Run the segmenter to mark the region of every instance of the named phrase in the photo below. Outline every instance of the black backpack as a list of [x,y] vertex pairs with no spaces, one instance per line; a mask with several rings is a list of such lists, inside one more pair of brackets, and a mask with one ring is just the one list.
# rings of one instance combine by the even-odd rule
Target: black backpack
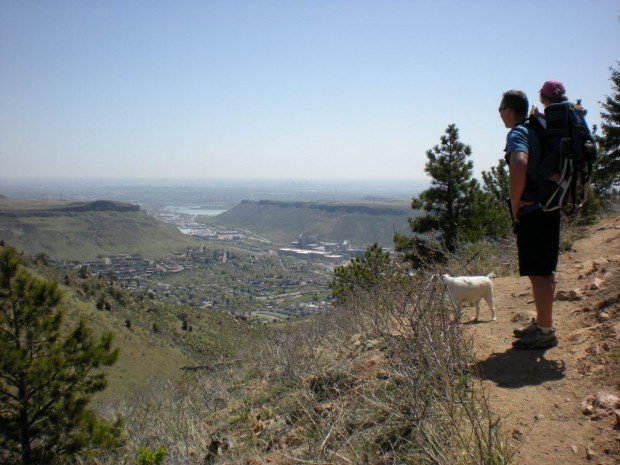
[[527,121],[527,126],[533,129],[540,139],[542,155],[538,171],[539,175],[538,201],[544,211],[552,211],[560,209],[571,211],[581,206],[585,197],[585,192],[591,177],[593,163],[596,158],[596,148],[594,140],[585,120],[586,111],[581,105],[581,101],[577,100],[576,104],[568,102],[555,103],[547,106],[543,115],[534,107]]

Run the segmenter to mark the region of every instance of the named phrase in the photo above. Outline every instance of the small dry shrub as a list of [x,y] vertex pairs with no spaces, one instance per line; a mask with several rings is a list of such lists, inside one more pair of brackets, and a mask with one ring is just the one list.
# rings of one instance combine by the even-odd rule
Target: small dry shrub
[[[386,280],[382,285],[355,293],[342,306],[333,309],[326,321],[343,323],[346,328],[359,330],[366,340],[380,340],[387,359],[386,373],[361,383],[340,382],[353,379],[345,363],[340,370],[332,370],[314,378],[310,385],[314,401],[319,402],[300,423],[306,425],[308,437],[314,438],[311,446],[297,458],[298,463],[323,463],[472,465],[476,464],[497,465],[510,463],[511,452],[504,441],[497,420],[489,410],[485,394],[472,371],[471,345],[462,332],[462,327],[454,322],[453,312],[441,281],[420,275],[406,280]],[[326,332],[326,341],[335,342],[341,337],[340,343],[351,350],[358,335],[346,338],[342,330],[331,325]],[[356,320],[347,322],[345,316]]]
[[514,274],[518,271],[518,260],[517,253],[516,238],[514,236],[504,239],[485,240],[472,243],[463,243],[459,244],[454,252],[447,255],[447,261],[443,267],[448,274],[454,276],[469,275],[473,276],[486,275],[493,272],[498,276],[506,276]]
[[215,372],[188,372],[178,380],[154,380],[131,398],[116,406],[108,406],[107,411],[113,410],[125,418],[127,443],[123,449],[109,454],[102,454],[95,463],[102,464],[133,463],[140,448],[155,450],[162,445],[168,450],[165,463],[169,465],[184,464],[202,464],[209,447],[212,443],[210,425],[208,420],[213,413],[223,409],[234,395],[230,390],[234,383],[230,382],[237,376],[232,369],[223,369]]

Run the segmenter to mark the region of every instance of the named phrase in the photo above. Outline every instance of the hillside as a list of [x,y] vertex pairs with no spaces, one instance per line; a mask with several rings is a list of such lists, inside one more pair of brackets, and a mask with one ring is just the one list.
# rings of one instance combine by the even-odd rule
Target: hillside
[[45,253],[55,259],[70,260],[83,260],[92,259],[100,255],[123,254],[141,254],[152,257],[158,257],[197,243],[191,238],[184,235],[174,228],[159,222],[140,210],[139,206],[125,203],[108,201],[80,202],[52,201],[21,201],[4,198],[0,200],[0,238],[9,244],[32,253]]
[[[64,295],[63,306],[66,310],[66,324],[70,327],[82,318],[95,333],[112,332],[114,336],[113,345],[120,349],[119,359],[108,371],[108,388],[97,396],[97,402],[123,401],[154,382],[172,382],[180,378],[184,372],[181,368],[214,363],[224,357],[233,357],[240,346],[240,342],[247,344],[260,339],[262,327],[241,323],[226,313],[167,304],[152,300],[143,294],[126,291],[110,281],[94,276],[80,277],[79,273],[60,269],[41,263],[25,253],[21,259],[29,271],[37,276],[60,283]],[[183,321],[187,322],[187,327],[183,330]]]
[[300,234],[314,236],[318,241],[340,242],[349,240],[353,246],[362,247],[376,242],[385,247],[392,247],[394,231],[406,234],[409,230],[407,218],[416,214],[407,203],[396,201],[380,201],[356,203],[285,202],[263,200],[259,201],[244,201],[230,210],[216,217],[203,220],[228,227],[249,230],[272,241],[287,245],[299,238]]
[[[441,283],[422,275],[354,293],[352,302],[317,318],[280,326],[262,327],[236,322],[226,315],[165,305],[119,291],[113,284],[101,278],[69,276],[67,290],[73,316],[85,315],[94,327],[114,331],[123,357],[110,373],[110,387],[97,401],[100,412],[121,411],[127,422],[127,447],[100,457],[95,464],[130,463],[139,446],[167,444],[170,463],[270,464],[310,463],[341,464],[432,463],[469,465],[476,463],[546,465],[551,463],[616,465],[620,456],[617,434],[620,368],[620,218],[615,216],[589,228],[560,258],[555,321],[561,343],[548,351],[516,351],[511,348],[512,328],[527,321],[534,309],[527,280],[513,275],[496,278],[494,286],[498,321],[491,321],[484,302],[479,324],[468,324],[474,308],[465,308],[462,325],[454,325]],[[608,411],[587,404],[597,395],[614,399]],[[59,281],[62,272],[39,265],[32,270]],[[97,310],[95,304],[102,294],[112,303],[110,310]],[[180,367],[187,363],[198,367],[179,378]],[[182,331],[181,318],[187,319],[194,331]],[[462,352],[462,342],[474,349]],[[129,329],[124,323],[126,318],[133,322]],[[515,251],[505,248],[505,256]]]
[[[489,427],[481,422],[484,437],[478,437],[478,445],[490,444],[495,436],[494,425],[500,425],[495,460],[466,458],[468,453],[476,453],[473,439],[467,448],[458,444],[459,460],[442,458],[424,461],[426,450],[418,456],[408,441],[415,435],[404,420],[406,415],[396,409],[402,405],[408,415],[416,404],[416,394],[403,389],[408,376],[417,377],[416,371],[407,371],[409,364],[393,364],[395,353],[405,349],[397,341],[354,338],[354,343],[340,349],[342,355],[333,358],[331,364],[312,375],[304,375],[296,390],[286,390],[273,394],[273,383],[257,381],[243,385],[243,402],[233,402],[226,414],[244,415],[213,426],[230,450],[220,447],[217,463],[257,465],[263,463],[284,465],[289,463],[372,464],[401,463],[491,463],[539,465],[558,464],[587,464],[616,465],[620,457],[618,442],[619,403],[620,348],[620,219],[616,216],[590,228],[560,259],[555,317],[560,343],[550,350],[518,351],[511,348],[513,328],[527,321],[534,309],[526,277],[508,276],[494,280],[498,321],[492,321],[483,302],[480,324],[466,324],[475,315],[472,306],[466,309],[463,317],[466,340],[472,343],[474,350],[473,371],[479,373],[472,385],[489,400]],[[616,399],[607,410],[588,405],[598,392],[600,398]],[[294,346],[296,368],[301,372],[307,352]],[[457,430],[460,421],[469,422],[456,403],[447,403],[452,406]],[[310,329],[303,329],[304,338],[309,342],[317,338]],[[373,459],[372,450],[378,443],[383,455]],[[412,453],[401,451],[397,461],[393,456],[400,446]],[[424,358],[429,371],[433,369],[432,358]],[[462,441],[472,440],[464,427]],[[434,350],[422,341],[419,350]],[[448,428],[442,437],[450,444]],[[391,332],[397,332],[391,321]],[[358,317],[364,312],[357,308]]]

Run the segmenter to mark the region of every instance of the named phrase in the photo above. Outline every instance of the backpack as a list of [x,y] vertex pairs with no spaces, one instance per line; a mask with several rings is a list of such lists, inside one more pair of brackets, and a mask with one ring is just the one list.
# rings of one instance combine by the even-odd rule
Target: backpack
[[585,192],[591,176],[593,163],[596,158],[596,146],[585,119],[586,112],[581,105],[581,101],[577,100],[576,104],[565,102],[551,104],[546,107],[543,116],[534,106],[526,123],[528,127],[532,128],[540,139],[542,155],[538,170],[539,177],[538,200],[543,211],[552,211],[560,209],[571,211],[581,206],[585,197]]

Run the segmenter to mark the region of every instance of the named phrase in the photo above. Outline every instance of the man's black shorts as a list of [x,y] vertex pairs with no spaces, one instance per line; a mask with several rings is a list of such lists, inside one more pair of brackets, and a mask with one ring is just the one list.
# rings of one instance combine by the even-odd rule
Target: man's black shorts
[[560,239],[560,211],[546,212],[540,209],[520,216],[516,228],[519,263],[519,271],[521,276],[549,276],[555,272],[558,262]]

